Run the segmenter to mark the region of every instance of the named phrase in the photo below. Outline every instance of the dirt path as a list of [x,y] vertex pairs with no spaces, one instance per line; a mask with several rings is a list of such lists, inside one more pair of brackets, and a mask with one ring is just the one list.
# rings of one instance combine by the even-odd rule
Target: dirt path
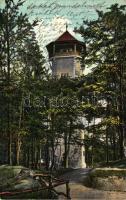
[[[70,180],[70,188],[71,198],[74,199],[78,200],[79,199],[88,200],[86,199],[95,200],[126,200],[126,192],[117,192],[103,191],[90,188],[85,187],[82,183],[83,183],[83,179],[89,171],[89,169],[77,169],[75,170],[67,173],[60,177],[66,180]],[[63,186],[58,186],[57,189],[59,191],[65,192],[65,185],[61,185]],[[63,196],[59,198],[61,199],[65,199]]]

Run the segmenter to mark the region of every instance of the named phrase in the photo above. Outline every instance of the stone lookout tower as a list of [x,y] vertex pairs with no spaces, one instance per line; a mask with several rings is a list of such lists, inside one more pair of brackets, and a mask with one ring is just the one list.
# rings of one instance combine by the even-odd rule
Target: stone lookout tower
[[[66,26],[66,31],[56,40],[48,44],[46,47],[48,51],[49,55],[49,60],[51,64],[52,74],[52,76],[55,76],[59,78],[63,76],[67,76],[71,78],[75,78],[79,76],[83,75],[83,70],[84,70],[81,66],[82,53],[85,54],[86,48],[85,43],[82,42],[76,39],[75,37],[70,34]],[[85,158],[85,150],[84,145],[78,146],[80,147],[75,147],[75,144],[73,148],[70,148],[73,150],[73,154],[71,151],[71,155],[70,159],[72,164],[68,165],[72,167],[75,165],[75,167],[81,168],[85,168],[86,167]],[[83,144],[84,136],[84,131],[82,130],[78,132],[80,132],[80,138],[82,141]],[[75,152],[76,149],[76,154]],[[73,160],[72,159],[73,156]]]
[[66,31],[56,40],[48,44],[46,47],[48,51],[49,55],[49,60],[51,64],[52,74],[54,76],[56,76],[60,78],[62,76],[68,76],[72,78],[74,78],[82,75],[83,73],[83,69],[81,66],[81,58],[82,52],[85,52],[85,44],[82,42],[78,40],[68,32],[67,28],[66,27]]

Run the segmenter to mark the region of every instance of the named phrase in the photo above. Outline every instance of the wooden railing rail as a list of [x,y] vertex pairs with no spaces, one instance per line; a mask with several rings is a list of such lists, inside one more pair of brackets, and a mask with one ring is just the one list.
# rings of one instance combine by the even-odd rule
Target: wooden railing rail
[[[70,190],[69,183],[68,179],[66,182],[65,180],[56,178],[51,175],[45,174],[35,174],[33,177],[34,179],[39,178],[40,183],[44,183],[46,185],[42,188],[36,189],[29,189],[21,191],[12,191],[0,192],[0,197],[11,196],[19,195],[21,194],[33,192],[40,192],[40,191],[48,189],[49,198],[51,199],[51,195],[53,190],[57,195],[62,195],[66,197],[67,199],[71,199],[70,194]],[[60,192],[59,192],[54,188],[61,185],[65,184],[66,186],[66,193]],[[45,179],[46,177],[46,181]]]

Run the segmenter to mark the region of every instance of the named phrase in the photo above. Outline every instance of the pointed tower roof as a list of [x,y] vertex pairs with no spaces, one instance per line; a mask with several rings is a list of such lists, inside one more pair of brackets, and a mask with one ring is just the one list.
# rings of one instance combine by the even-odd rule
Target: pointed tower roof
[[66,30],[57,40],[54,41],[56,42],[60,42],[65,41],[63,42],[68,41],[79,41]]
[[64,43],[75,43],[83,45],[85,45],[84,42],[80,41],[70,34],[70,33],[66,28],[66,31],[61,35],[54,41],[53,41],[47,45],[46,46],[47,48],[54,44],[55,42],[55,44],[58,43],[58,44],[61,43],[61,44]]

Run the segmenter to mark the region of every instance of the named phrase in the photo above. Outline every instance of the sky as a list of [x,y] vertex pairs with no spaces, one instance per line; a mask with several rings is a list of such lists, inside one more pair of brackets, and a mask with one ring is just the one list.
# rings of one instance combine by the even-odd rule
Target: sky
[[[75,26],[76,27],[79,27],[83,22],[83,20],[87,19],[91,20],[97,18],[96,9],[100,10],[104,10],[112,4],[118,3],[119,4],[126,4],[126,0],[26,0],[26,1],[23,6],[22,5],[21,11],[28,14],[30,20],[32,20],[36,18],[37,18],[42,21],[41,22],[36,30],[39,41],[44,39],[43,46],[45,45],[56,38],[64,32],[66,27],[66,23],[69,25],[68,28],[69,31],[74,34],[73,30]],[[0,0],[0,7],[2,6],[5,0]],[[76,37],[81,40],[83,39],[81,37],[77,35]],[[19,0],[14,0],[15,2]]]
[[[66,29],[66,23],[68,24],[68,28],[69,32],[79,40],[83,40],[79,34],[75,34],[73,31],[74,27],[80,27],[85,19],[92,20],[97,18],[96,10],[104,10],[104,11],[113,4],[117,3],[120,4],[126,4],[126,0],[36,0],[34,4],[34,0],[27,0],[26,6],[24,10],[28,13],[31,19],[37,17],[42,20],[41,21],[36,29],[36,31],[37,37],[41,47],[44,51],[46,58],[47,56],[47,52],[45,46],[46,45],[60,36]],[[86,75],[90,70],[86,69]]]
[[68,25],[68,30],[75,36],[80,40],[82,40],[82,39],[80,35],[76,35],[73,31],[74,27],[80,27],[85,19],[91,20],[97,18],[96,9],[105,11],[107,7],[111,7],[109,6],[116,3],[121,4],[126,4],[126,0],[27,0],[24,7],[23,8],[24,12],[27,12],[31,20],[32,19],[37,18],[41,20],[41,22],[36,30],[39,41],[43,41],[41,45],[44,46],[50,42],[54,40],[64,32],[66,28],[66,22]]
[[48,25],[48,23],[57,17],[67,19],[69,22],[69,27],[73,28],[72,29],[77,26],[78,27],[82,24],[83,20],[87,19],[91,20],[97,18],[96,9],[101,10],[106,10],[107,7],[111,7],[109,6],[116,3],[121,4],[126,4],[126,0],[27,0],[25,4],[24,11],[28,13],[31,19],[32,18],[38,17],[39,19],[43,19],[45,24]]

